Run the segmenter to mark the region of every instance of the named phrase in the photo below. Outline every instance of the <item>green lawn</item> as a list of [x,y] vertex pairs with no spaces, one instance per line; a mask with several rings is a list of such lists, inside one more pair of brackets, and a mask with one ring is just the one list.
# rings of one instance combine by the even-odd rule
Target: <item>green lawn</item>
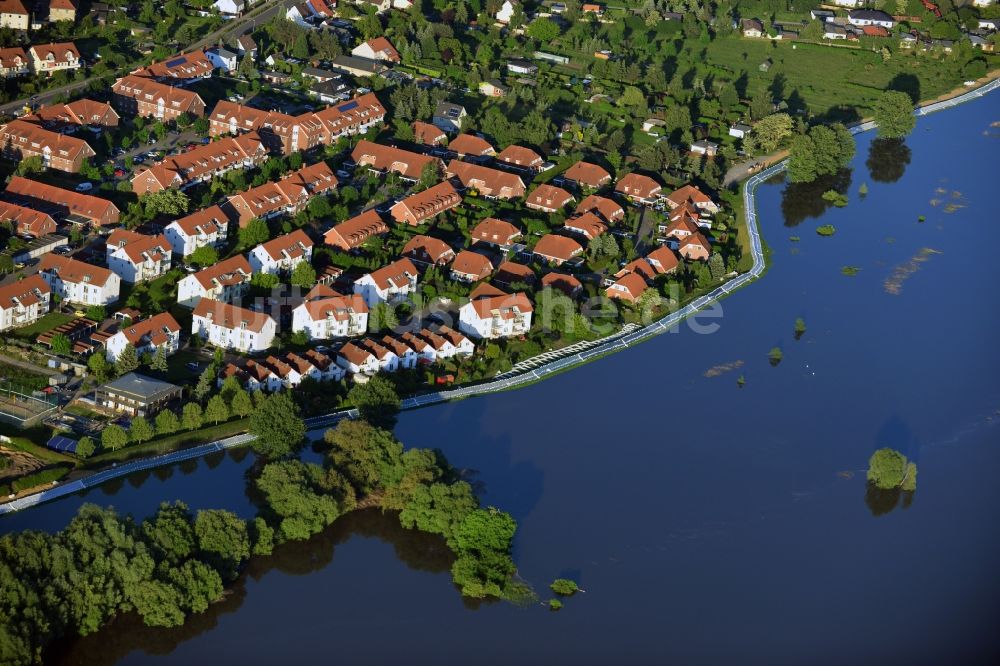
[[138,458],[147,457],[177,450],[200,444],[211,442],[248,431],[248,419],[236,419],[217,425],[210,425],[199,430],[179,433],[155,439],[140,445],[130,445],[116,451],[111,451],[94,456],[81,465],[85,469],[95,470],[104,468],[113,462],[122,462]]
[[75,315],[58,312],[50,312],[32,324],[13,331],[13,335],[18,338],[27,340],[34,342],[38,335],[51,330],[74,319]]

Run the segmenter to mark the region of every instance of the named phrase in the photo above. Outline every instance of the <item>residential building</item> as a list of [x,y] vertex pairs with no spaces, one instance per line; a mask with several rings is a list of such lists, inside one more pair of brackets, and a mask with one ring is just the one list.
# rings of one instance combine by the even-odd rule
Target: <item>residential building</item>
[[130,231],[118,229],[108,237],[107,266],[124,281],[132,284],[155,279],[167,273],[171,266],[171,245],[165,235],[150,236]]
[[584,198],[577,206],[574,213],[576,215],[580,215],[587,212],[595,213],[611,226],[625,218],[625,212],[621,205],[612,199],[593,194]]
[[182,390],[180,386],[132,372],[99,387],[95,391],[95,403],[101,408],[135,417],[150,417],[181,398]]
[[462,282],[474,282],[486,279],[492,273],[494,266],[487,256],[468,250],[461,250],[456,256],[451,267],[450,275],[451,279]]
[[255,61],[257,57],[258,47],[250,32],[236,38],[235,44],[238,54],[242,56],[248,56]]
[[445,181],[422,191],[411,195],[394,204],[390,210],[391,217],[398,223],[403,223],[413,226],[417,226],[431,219],[439,214],[456,207],[461,204],[462,198],[451,184]]
[[470,234],[470,240],[473,245],[481,242],[507,251],[522,235],[520,229],[511,223],[497,218],[487,217],[474,227]]
[[419,356],[417,352],[405,342],[390,335],[386,335],[378,341],[383,346],[393,352],[399,360],[399,366],[405,369],[411,369],[416,367],[419,360]]
[[433,115],[432,123],[444,132],[461,132],[464,119],[468,116],[467,111],[463,106],[446,101],[438,102]]
[[118,299],[120,288],[120,277],[109,269],[99,267],[74,259],[53,253],[49,253],[42,256],[39,266],[39,273],[48,284],[53,293],[68,302],[84,305],[109,305]]
[[752,128],[751,126],[741,123],[735,123],[729,127],[728,135],[733,137],[743,139],[751,132]]
[[690,144],[690,151],[695,154],[702,155],[709,157],[714,157],[718,151],[718,144],[704,139],[701,139]]
[[455,252],[448,244],[441,240],[430,236],[418,234],[412,237],[404,247],[401,254],[415,262],[427,266],[443,266],[455,259]]
[[237,54],[221,46],[216,46],[205,50],[205,54],[209,61],[215,69],[220,69],[226,72],[235,72],[238,66],[238,58]]
[[472,189],[488,198],[511,199],[524,196],[526,188],[521,178],[515,174],[459,160],[451,160],[448,164],[446,171],[448,176],[457,178],[465,188]]
[[121,112],[127,115],[135,115],[154,118],[165,121],[175,120],[184,113],[196,118],[205,116],[205,103],[197,93],[185,89],[164,84],[143,76],[129,75],[116,80],[112,86],[113,102]]
[[752,18],[741,19],[740,24],[740,29],[743,36],[749,38],[762,38],[765,34],[765,30],[763,24],[760,20]]
[[236,350],[245,353],[262,352],[272,346],[278,328],[275,320],[268,315],[207,298],[202,298],[195,307],[193,312],[192,333],[219,348]]
[[362,78],[374,76],[383,73],[387,68],[384,62],[351,56],[340,55],[333,58],[331,62],[331,67],[335,70],[355,77]]
[[148,66],[137,71],[136,73],[156,79],[162,82],[174,82],[178,85],[185,85],[194,81],[211,77],[215,66],[203,50],[196,50],[189,53],[183,53],[175,55],[163,61],[155,62]]
[[108,360],[112,362],[116,361],[127,345],[132,344],[140,358],[143,354],[155,355],[159,349],[163,349],[165,355],[170,356],[179,349],[179,343],[181,327],[172,315],[166,311],[143,320],[120,326],[117,332],[107,339],[105,346],[105,352]]
[[636,203],[643,204],[650,204],[654,203],[658,200],[663,187],[651,177],[633,172],[621,177],[616,184],[615,191],[625,196],[630,200]]
[[197,249],[204,246],[219,247],[224,244],[228,236],[229,219],[218,205],[214,205],[195,212],[172,222],[165,227],[164,234],[170,243],[173,253],[183,257],[189,256]]
[[294,215],[302,211],[314,195],[326,193],[336,187],[337,179],[328,165],[324,162],[319,162],[287,175],[277,182],[268,182],[239,194],[228,197],[227,207],[232,210],[241,228],[245,227],[251,220],[257,218],[266,220],[282,215]]
[[378,362],[378,370],[384,372],[395,372],[398,368],[400,364],[399,358],[391,348],[384,346],[377,341],[370,338],[363,338],[356,343],[372,354]]
[[536,275],[531,267],[518,263],[510,261],[503,261],[497,268],[493,280],[495,284],[507,287],[520,283],[532,285],[536,282]]
[[611,174],[598,165],[582,161],[579,161],[570,167],[563,175],[564,179],[577,185],[597,189],[610,183],[612,179]]
[[393,172],[410,181],[418,181],[427,168],[435,168],[439,173],[441,166],[441,160],[435,157],[371,142],[363,139],[355,147],[351,154],[351,159],[360,167],[365,167],[378,172]]
[[52,290],[44,279],[36,274],[17,281],[0,286],[0,331],[5,331],[30,325],[49,312]]
[[118,126],[120,117],[109,104],[84,98],[65,104],[56,104],[38,109],[34,115],[47,129],[72,131],[81,126],[100,127],[105,128]]
[[418,144],[433,146],[441,145],[447,142],[447,134],[435,125],[420,121],[413,121],[414,141]]
[[203,182],[234,169],[241,169],[254,167],[264,161],[269,154],[256,131],[235,137],[227,138],[200,146],[190,151],[169,157],[140,172],[132,178],[133,191],[139,195],[174,187],[184,189],[198,183]]
[[538,241],[533,250],[535,255],[556,266],[560,265],[583,253],[583,247],[577,242],[571,238],[555,234],[547,234]]
[[467,133],[462,133],[449,142],[448,149],[456,154],[461,158],[467,158],[473,161],[484,161],[490,157],[497,155],[495,149],[489,142],[482,138],[473,134]]
[[370,309],[379,303],[397,304],[416,292],[419,274],[411,259],[403,258],[370,273],[364,275],[354,282],[353,289],[354,293],[361,295]]
[[583,284],[574,276],[553,271],[543,275],[541,282],[541,287],[557,289],[561,291],[570,298],[576,298],[583,290]]
[[254,272],[272,274],[278,274],[292,271],[300,262],[311,262],[314,243],[302,229],[298,229],[290,233],[283,235],[255,247],[249,254],[249,260]]
[[32,63],[32,69],[36,74],[45,73],[51,74],[57,71],[62,71],[79,69],[82,65],[80,54],[73,42],[63,42],[31,46],[28,50]]
[[213,6],[223,17],[229,19],[238,17],[242,15],[245,9],[245,4],[244,0],[215,0]]
[[27,235],[37,238],[54,233],[57,228],[55,220],[49,215],[30,208],[7,202],[0,202],[0,222],[10,222],[17,235]]
[[365,347],[352,341],[343,345],[337,353],[336,363],[350,374],[355,375],[375,375],[381,368],[377,357]]
[[498,163],[511,168],[524,171],[531,173],[536,173],[540,170],[544,163],[543,157],[532,149],[516,145],[510,145],[499,153],[496,158]]
[[369,309],[364,300],[359,294],[343,295],[337,294],[328,288],[321,285],[312,290],[301,304],[294,308],[292,315],[292,331],[297,332],[304,331],[312,341],[364,335],[367,330]]
[[119,209],[107,199],[76,192],[15,175],[10,180],[3,195],[4,199],[23,206],[46,212],[59,221],[88,223],[95,226],[113,225],[118,223],[120,214]]
[[861,27],[875,25],[891,30],[896,23],[892,16],[881,10],[860,9],[849,12],[848,17],[848,22],[852,25]]
[[483,95],[489,97],[502,97],[508,94],[508,88],[495,78],[479,83],[479,92]]
[[373,236],[377,236],[388,233],[389,228],[374,209],[370,209],[335,226],[324,234],[324,243],[348,251],[358,248],[366,241]]
[[30,24],[30,14],[22,0],[0,0],[0,28],[4,27],[24,31],[29,30]]
[[711,247],[710,243],[701,232],[697,232],[680,239],[678,247],[678,251],[681,256],[688,260],[698,260],[707,261],[711,253]]
[[10,47],[8,48],[0,48],[0,77],[8,78],[30,74],[30,60],[22,47]]
[[617,299],[632,303],[637,302],[644,292],[649,288],[645,279],[639,274],[634,272],[630,272],[619,278],[607,288],[606,293],[608,297]]
[[605,233],[608,229],[608,225],[599,217],[590,211],[567,219],[564,223],[564,231],[581,237],[588,241],[592,240]]
[[236,303],[242,299],[248,289],[252,273],[251,265],[245,256],[237,255],[198,272],[184,277],[178,283],[178,304],[194,308],[201,298],[205,298],[217,301]]
[[527,334],[531,326],[533,307],[526,294],[520,292],[509,294],[489,284],[480,284],[470,295],[470,301],[462,306],[459,311],[459,327],[462,332],[477,339],[490,339],[503,338]]
[[554,186],[546,184],[540,184],[528,196],[525,203],[526,207],[552,214],[560,210],[573,200],[573,196],[564,189]]
[[0,128],[0,146],[4,155],[11,159],[22,160],[38,156],[45,167],[71,173],[78,173],[85,160],[96,155],[93,149],[83,140],[45,129],[39,125],[25,120],[13,120]]
[[507,25],[513,17],[518,7],[519,3],[517,0],[504,0],[495,14],[495,19],[500,23]]
[[718,206],[711,198],[696,187],[690,184],[682,187],[674,191],[665,197],[668,206],[672,210],[685,203],[689,202],[698,209],[710,213],[716,213],[720,210]]
[[533,76],[538,73],[538,66],[528,60],[520,59],[511,59],[506,64],[506,68],[508,72],[515,74]]
[[351,54],[357,57],[364,58],[369,60],[391,62],[397,64],[401,62],[400,54],[384,36],[366,41],[352,49]]

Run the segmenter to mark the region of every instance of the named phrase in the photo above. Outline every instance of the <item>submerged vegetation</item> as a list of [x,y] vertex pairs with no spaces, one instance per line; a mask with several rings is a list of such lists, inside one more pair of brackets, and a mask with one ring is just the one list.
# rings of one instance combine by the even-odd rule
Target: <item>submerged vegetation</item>
[[44,648],[56,639],[92,633],[121,613],[135,612],[147,626],[181,626],[189,615],[202,612],[225,595],[225,586],[235,581],[252,556],[267,556],[281,543],[310,539],[343,515],[356,509],[374,507],[396,514],[402,527],[440,535],[454,555],[451,578],[464,596],[476,598],[535,599],[529,586],[516,580],[510,545],[518,525],[511,516],[497,508],[480,506],[471,486],[460,478],[438,450],[405,448],[390,432],[363,421],[344,421],[325,433],[326,454],[322,463],[307,463],[278,451],[297,448],[301,441],[289,439],[305,429],[299,417],[287,414],[277,401],[261,410],[282,416],[281,434],[286,441],[266,449],[264,463],[254,467],[249,480],[259,515],[247,521],[226,510],[191,511],[182,503],[163,503],[155,514],[142,521],[86,503],[65,528],[53,535],[31,530],[0,536],[0,610],[0,664],[29,664],[41,661]]
[[895,490],[914,491],[916,487],[917,467],[915,463],[908,461],[905,455],[891,448],[881,448],[871,456],[867,473],[868,483],[881,490]]
[[783,354],[782,350],[778,347],[774,347],[769,351],[768,355],[769,361],[772,366],[777,366],[781,362],[783,358]]
[[861,271],[861,267],[850,265],[846,265],[841,268],[841,273],[846,276],[855,276]]
[[822,226],[817,227],[816,231],[819,235],[828,237],[834,235],[836,229],[832,224],[820,225]]

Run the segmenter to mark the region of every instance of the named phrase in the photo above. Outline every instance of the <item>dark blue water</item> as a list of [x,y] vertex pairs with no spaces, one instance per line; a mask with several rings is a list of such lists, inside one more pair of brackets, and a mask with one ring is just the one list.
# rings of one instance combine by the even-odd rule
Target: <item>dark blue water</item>
[[[585,590],[557,613],[502,604],[468,605],[451,586],[440,544],[397,529],[377,515],[354,517],[307,545],[289,546],[271,562],[258,563],[230,599],[178,631],[154,632],[125,621],[73,647],[65,662],[269,663],[340,658],[352,663],[527,662],[839,663],[992,661],[1000,650],[996,622],[1000,614],[1000,483],[1000,400],[996,249],[1000,241],[993,165],[1000,140],[1000,96],[995,96],[922,120],[908,141],[909,161],[881,146],[874,165],[884,182],[874,180],[867,165],[872,136],[859,137],[846,208],[819,211],[815,196],[776,183],[759,189],[760,217],[773,262],[765,277],[724,302],[717,333],[699,336],[684,324],[679,331],[522,390],[404,414],[397,433],[408,445],[441,447],[455,466],[477,469],[486,502],[511,511],[520,523],[515,552],[520,574],[543,594],[553,577],[573,576]],[[241,464],[227,463],[182,477],[86,498],[143,514],[163,498],[247,510]],[[894,507],[866,501],[864,471],[869,455],[880,446],[896,447],[919,464],[918,490],[908,503]],[[61,527],[80,499],[40,507],[0,525]],[[741,368],[706,378],[715,365],[742,362]],[[804,318],[809,329],[799,341],[792,332],[796,317]],[[819,237],[814,228],[827,222],[838,228],[834,237]],[[785,359],[772,368],[766,354],[777,345]],[[862,268],[854,278],[840,273],[845,264]]]

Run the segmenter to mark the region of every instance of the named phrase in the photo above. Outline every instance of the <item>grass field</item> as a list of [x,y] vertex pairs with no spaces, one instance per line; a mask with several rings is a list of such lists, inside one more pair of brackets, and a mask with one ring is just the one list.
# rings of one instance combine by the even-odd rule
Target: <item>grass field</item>
[[[951,61],[928,54],[896,53],[887,62],[877,53],[865,49],[797,42],[772,44],[769,40],[758,40],[733,37],[713,41],[706,49],[708,64],[715,68],[729,70],[735,79],[741,69],[748,72],[748,96],[766,87],[779,75],[784,77],[786,94],[796,89],[814,114],[823,114],[839,106],[856,106],[864,116],[880,92],[894,81],[916,91],[920,99],[934,98],[954,88],[960,81],[960,73]],[[759,72],[759,65],[769,58],[773,64],[768,72]]]
[[71,314],[67,314],[59,312],[50,312],[30,325],[17,329],[12,333],[15,337],[33,342],[39,334],[52,330],[63,324],[72,320],[76,317]]

